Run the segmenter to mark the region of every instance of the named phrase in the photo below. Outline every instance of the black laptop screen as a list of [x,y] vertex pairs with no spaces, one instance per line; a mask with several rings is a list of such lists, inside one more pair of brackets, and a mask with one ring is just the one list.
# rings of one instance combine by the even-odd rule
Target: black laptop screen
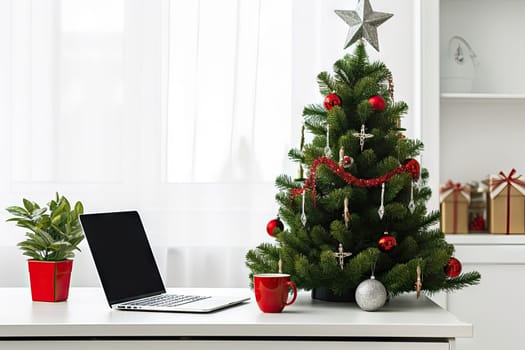
[[80,220],[90,248],[98,273],[107,298],[110,305],[117,303],[135,299],[140,297],[164,293],[165,289],[142,223],[137,211],[89,214],[80,215]]

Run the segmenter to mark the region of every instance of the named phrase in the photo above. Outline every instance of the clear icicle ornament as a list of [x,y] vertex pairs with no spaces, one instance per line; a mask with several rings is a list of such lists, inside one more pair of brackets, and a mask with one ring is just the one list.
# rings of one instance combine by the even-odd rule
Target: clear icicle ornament
[[329,142],[330,128],[329,124],[327,124],[326,139],[326,145],[324,149],[324,153],[326,157],[330,158],[332,155],[332,153]]
[[303,191],[302,196],[302,213],[300,218],[303,225],[304,226],[306,225],[307,219],[305,212],[305,197],[306,191]]
[[348,229],[348,226],[351,218],[349,210],[349,201],[348,197],[345,197],[344,202],[343,218],[344,218],[345,227]]
[[408,205],[408,208],[412,215],[414,213],[416,206],[415,207],[414,197],[413,190],[414,192],[414,187],[416,186],[415,182],[411,182],[411,186],[410,201]]
[[381,196],[381,202],[380,206],[378,210],[378,214],[381,220],[383,217],[385,212],[384,203],[384,197],[385,187],[385,183],[382,183]]

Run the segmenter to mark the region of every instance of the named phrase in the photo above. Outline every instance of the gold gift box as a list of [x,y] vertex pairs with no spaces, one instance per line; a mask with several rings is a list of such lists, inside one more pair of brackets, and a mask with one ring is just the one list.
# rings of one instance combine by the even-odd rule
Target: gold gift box
[[507,177],[502,171],[499,175],[491,176],[489,180],[489,199],[488,210],[489,232],[493,234],[525,234],[525,183],[520,180],[521,175],[515,176],[515,169],[513,169]]
[[463,185],[449,181],[445,185],[441,186],[440,193],[441,225],[442,232],[447,234],[464,233],[468,233],[470,194],[470,187],[467,185]]

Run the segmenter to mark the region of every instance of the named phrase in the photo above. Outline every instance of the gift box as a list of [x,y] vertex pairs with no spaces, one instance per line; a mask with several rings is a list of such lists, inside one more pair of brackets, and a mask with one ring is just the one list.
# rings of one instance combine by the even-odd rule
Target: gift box
[[521,175],[516,175],[516,170],[512,169],[508,176],[502,172],[494,176],[490,176],[489,181],[489,232],[495,234],[525,234],[525,182],[520,179]]
[[445,185],[441,186],[440,191],[441,226],[441,231],[448,234],[453,233],[468,233],[470,194],[470,186],[459,183],[454,183],[449,180]]

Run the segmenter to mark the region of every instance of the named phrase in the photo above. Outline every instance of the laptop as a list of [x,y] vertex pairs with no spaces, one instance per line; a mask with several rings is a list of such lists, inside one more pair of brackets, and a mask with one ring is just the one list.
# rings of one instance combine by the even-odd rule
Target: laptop
[[92,254],[101,283],[110,307],[118,310],[135,311],[154,311],[206,313],[239,304],[250,299],[249,297],[228,297],[205,295],[187,295],[167,294],[143,225],[137,210],[117,212],[85,214],[80,215],[80,222]]

